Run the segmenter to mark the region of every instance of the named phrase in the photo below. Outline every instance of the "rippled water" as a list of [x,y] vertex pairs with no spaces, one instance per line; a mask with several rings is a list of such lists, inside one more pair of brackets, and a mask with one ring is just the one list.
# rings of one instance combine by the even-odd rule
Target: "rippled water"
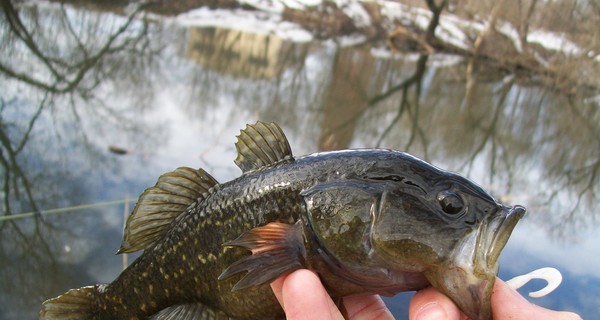
[[[297,155],[326,150],[362,147],[384,147],[407,151],[438,166],[458,172],[479,183],[505,203],[526,205],[529,215],[517,227],[500,260],[500,277],[506,279],[542,266],[553,266],[563,271],[564,283],[551,296],[531,301],[550,308],[572,310],[589,320],[600,314],[600,252],[598,215],[600,155],[600,110],[597,96],[575,93],[568,95],[537,86],[531,81],[481,64],[472,75],[467,75],[465,59],[447,55],[394,54],[365,44],[346,48],[331,42],[291,43],[275,37],[233,30],[189,27],[156,19],[145,21],[112,14],[47,4],[20,6],[0,17],[0,116],[2,216],[18,218],[0,221],[0,319],[36,318],[41,302],[73,288],[112,281],[128,261],[114,255],[121,242],[124,215],[133,207],[134,199],[161,174],[180,166],[202,167],[223,182],[241,174],[233,162],[235,136],[244,125],[259,120],[279,122]],[[387,300],[398,319],[405,318],[408,293]],[[22,217],[17,214],[94,203],[94,208]],[[104,201],[126,200],[124,204],[104,205]],[[520,292],[537,289],[535,282]]]

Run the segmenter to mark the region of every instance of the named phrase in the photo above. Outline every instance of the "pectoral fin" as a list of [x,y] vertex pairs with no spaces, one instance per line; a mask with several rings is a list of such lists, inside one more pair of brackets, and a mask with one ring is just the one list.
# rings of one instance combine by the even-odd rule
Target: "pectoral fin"
[[224,246],[236,246],[245,248],[251,251],[252,255],[247,256],[234,263],[229,267],[219,276],[219,280],[223,280],[241,272],[248,272],[240,281],[235,284],[232,290],[238,290],[270,282],[280,276],[298,269],[303,268],[306,255],[301,221],[292,225],[281,223],[270,223],[264,226],[255,228],[243,234],[235,240],[225,243]]

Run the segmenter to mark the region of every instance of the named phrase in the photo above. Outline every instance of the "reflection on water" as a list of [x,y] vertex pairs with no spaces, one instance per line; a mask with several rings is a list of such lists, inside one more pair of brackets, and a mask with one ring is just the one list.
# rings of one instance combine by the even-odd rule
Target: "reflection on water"
[[196,61],[205,67],[220,73],[259,79],[263,78],[268,79],[277,75],[280,70],[282,51],[285,44],[281,39],[272,36],[250,33],[241,31],[209,28],[190,28],[188,35],[188,40],[186,54],[188,58]]
[[[545,265],[557,266],[566,273],[563,288],[538,303],[551,307],[579,311],[586,319],[600,312],[600,273],[591,266],[600,264],[593,234],[599,230],[597,212],[600,160],[600,112],[598,98],[561,94],[521,82],[518,76],[480,66],[475,74],[466,74],[466,62],[442,55],[384,54],[368,45],[345,47],[316,43],[289,43],[271,36],[220,29],[196,29],[146,22],[138,11],[124,17],[44,4],[5,7],[1,27],[0,151],[3,217],[25,212],[135,197],[159,175],[178,166],[201,166],[224,182],[240,174],[234,166],[234,135],[247,123],[260,119],[281,123],[296,154],[353,147],[384,147],[408,151],[433,163],[471,177],[506,202],[528,206],[529,215],[509,243],[501,261],[501,276],[506,277]],[[0,221],[0,319],[34,318],[41,301],[75,287],[110,281],[121,271],[121,259],[113,255],[121,242],[122,207],[115,206],[74,213]],[[404,312],[397,299],[389,301],[401,319]],[[112,154],[108,148],[127,150],[125,155]]]

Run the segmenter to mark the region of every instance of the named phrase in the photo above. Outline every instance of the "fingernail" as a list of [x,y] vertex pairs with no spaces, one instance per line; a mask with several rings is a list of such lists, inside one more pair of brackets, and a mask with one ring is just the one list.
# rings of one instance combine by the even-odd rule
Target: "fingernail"
[[444,308],[443,308],[436,302],[431,302],[424,305],[420,308],[417,311],[415,319],[418,320],[441,320],[448,319],[448,316]]

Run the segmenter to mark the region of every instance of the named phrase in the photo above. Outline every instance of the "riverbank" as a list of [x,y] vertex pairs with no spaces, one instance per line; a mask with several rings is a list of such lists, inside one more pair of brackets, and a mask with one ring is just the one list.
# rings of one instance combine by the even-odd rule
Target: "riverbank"
[[[558,9],[532,1],[517,10],[510,4],[501,1],[485,6],[467,1],[459,6],[445,1],[398,1],[378,0],[371,1],[343,0],[331,1],[311,0],[191,0],[174,2],[163,0],[158,0],[141,4],[148,17],[155,19],[166,19],[179,23],[198,26],[217,26],[226,28],[247,30],[250,24],[257,33],[275,34],[292,41],[331,40],[344,45],[353,45],[365,43],[394,52],[447,53],[460,55],[466,57],[472,71],[481,62],[515,76],[520,80],[548,86],[565,93],[574,94],[592,94],[600,88],[600,42],[594,32],[584,29],[596,19],[600,19],[600,14],[587,17],[586,23],[573,24],[562,18],[550,17]],[[86,5],[112,10],[132,11],[133,6],[121,0],[102,2],[102,7],[96,2],[92,1]],[[544,17],[555,19],[555,23],[545,22]],[[571,15],[582,14],[572,10]]]

